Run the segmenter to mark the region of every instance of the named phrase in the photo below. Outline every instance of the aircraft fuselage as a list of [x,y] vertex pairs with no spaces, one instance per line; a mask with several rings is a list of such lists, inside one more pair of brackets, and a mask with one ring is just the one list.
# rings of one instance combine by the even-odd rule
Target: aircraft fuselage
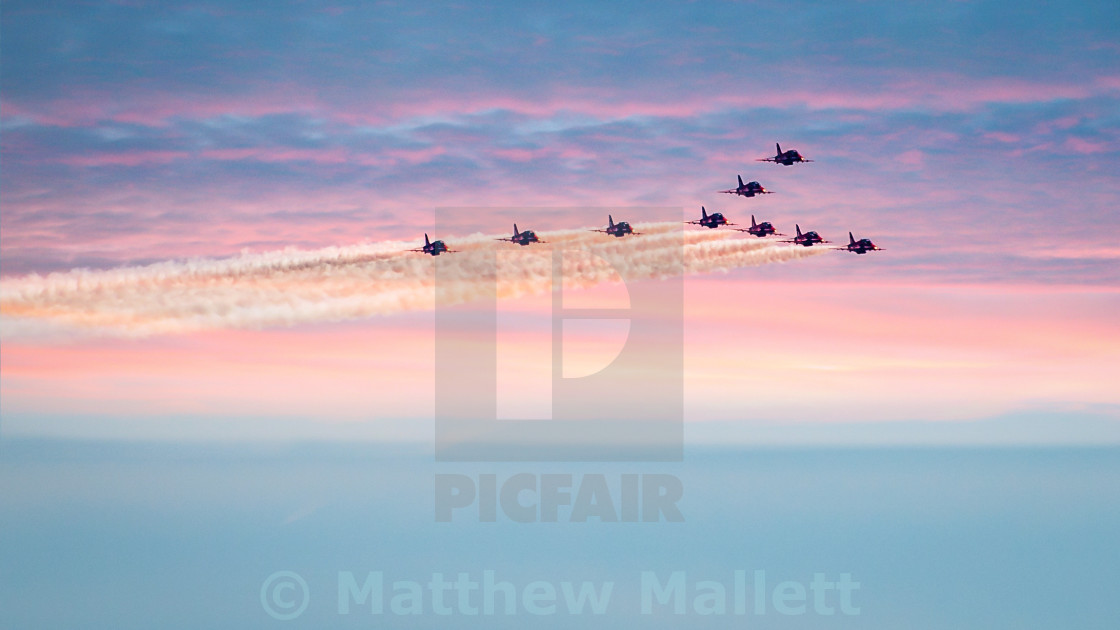
[[705,218],[700,220],[698,224],[705,227],[712,228],[716,228],[727,223],[726,218],[720,213],[712,213]]
[[757,236],[762,237],[773,234],[777,231],[775,229],[770,222],[764,222],[748,229],[748,233]]
[[512,241],[517,243],[522,246],[524,246],[540,241],[534,232],[528,230],[517,235]]
[[869,239],[861,239],[860,241],[848,245],[847,247],[848,251],[858,254],[864,254],[868,252],[877,250],[879,248]]
[[822,243],[823,239],[815,231],[811,231],[802,234],[794,239],[794,243],[807,247],[815,244]]

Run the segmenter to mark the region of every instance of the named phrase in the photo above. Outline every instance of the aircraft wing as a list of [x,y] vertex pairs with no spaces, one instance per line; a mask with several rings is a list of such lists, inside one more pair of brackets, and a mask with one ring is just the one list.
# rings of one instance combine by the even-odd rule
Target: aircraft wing
[[738,194],[740,192],[736,189],[729,189],[731,190],[728,190],[716,191],[720,193],[734,194]]
[[779,161],[775,158],[769,157],[771,158],[764,158],[756,159],[756,161],[776,162]]

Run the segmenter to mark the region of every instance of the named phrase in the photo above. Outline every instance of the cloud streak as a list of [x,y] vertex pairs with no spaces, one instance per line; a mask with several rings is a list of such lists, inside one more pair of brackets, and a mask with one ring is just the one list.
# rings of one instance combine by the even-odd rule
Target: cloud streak
[[[616,239],[584,229],[540,233],[550,246],[527,249],[502,247],[491,234],[446,239],[456,253],[435,258],[407,251],[416,243],[393,241],[311,250],[288,249],[221,259],[196,259],[101,271],[83,270],[6,279],[0,287],[0,336],[5,338],[95,336],[140,337],[207,330],[257,328],[354,319],[434,308],[438,283],[441,305],[465,303],[495,295],[501,300],[550,291],[553,271],[552,248],[562,248],[564,286],[583,289],[610,282],[658,279],[684,274],[697,274],[799,259],[830,250],[793,246],[766,240],[734,238],[731,231],[682,231],[679,223],[664,222],[635,225],[641,236]],[[495,250],[516,254],[516,265],[503,265]]]

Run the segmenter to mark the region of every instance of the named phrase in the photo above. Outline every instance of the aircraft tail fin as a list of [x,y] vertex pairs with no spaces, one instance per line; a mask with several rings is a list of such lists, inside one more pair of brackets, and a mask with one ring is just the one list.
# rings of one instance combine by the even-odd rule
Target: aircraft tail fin
[[753,227],[757,227],[757,223],[756,222],[755,217],[752,213],[751,218],[751,226]]
[[740,187],[743,187],[744,185],[743,181],[740,174],[740,176],[738,176],[738,182]]
[[776,143],[776,147],[777,155],[781,155],[782,153],[782,151],[780,147],[780,143]]
[[802,236],[802,233],[800,229],[798,224],[795,224],[796,234],[798,237]]
[[608,226],[613,228],[614,224],[613,221],[613,217],[610,215],[608,215],[609,224],[610,225]]
[[706,209],[703,205],[702,207],[702,219],[707,219],[707,216]]
[[430,246],[430,241],[427,233],[425,233],[425,246]]
[[855,244],[855,240],[853,235],[852,232],[849,232],[850,244],[854,245]]
[[518,228],[517,227],[515,222],[513,225],[513,235],[514,237],[518,236],[519,232]]

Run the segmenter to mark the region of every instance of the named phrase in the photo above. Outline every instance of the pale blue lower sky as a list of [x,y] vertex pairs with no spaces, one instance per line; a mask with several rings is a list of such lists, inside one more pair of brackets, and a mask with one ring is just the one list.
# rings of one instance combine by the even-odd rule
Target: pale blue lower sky
[[[435,464],[428,446],[309,444],[179,445],[7,438],[0,446],[0,627],[9,628],[473,628],[1056,628],[1113,628],[1120,611],[1114,588],[1120,581],[1120,448],[687,448],[685,462],[672,464]],[[681,523],[515,523],[499,515],[497,523],[479,523],[473,508],[457,511],[450,523],[434,522],[434,475],[494,473],[500,481],[521,472],[604,475],[614,481],[623,473],[666,473],[682,480]],[[520,607],[515,615],[435,616],[429,599],[421,616],[371,615],[368,604],[339,615],[338,573],[382,571],[386,581],[428,582],[437,571],[450,580],[463,571],[476,581],[488,570],[520,589],[534,581],[616,583],[605,614],[533,616]],[[781,615],[770,604],[766,614],[699,616],[693,612],[680,617],[661,605],[645,616],[640,609],[640,574],[650,570],[665,581],[672,571],[685,571],[689,584],[712,579],[732,590],[734,570],[766,571],[768,590],[787,580],[807,586],[818,572],[835,581],[845,572],[861,585],[852,595],[859,615],[818,615],[810,602],[804,615]],[[261,605],[261,585],[276,571],[294,571],[308,584],[308,606],[297,619],[278,622]]]

